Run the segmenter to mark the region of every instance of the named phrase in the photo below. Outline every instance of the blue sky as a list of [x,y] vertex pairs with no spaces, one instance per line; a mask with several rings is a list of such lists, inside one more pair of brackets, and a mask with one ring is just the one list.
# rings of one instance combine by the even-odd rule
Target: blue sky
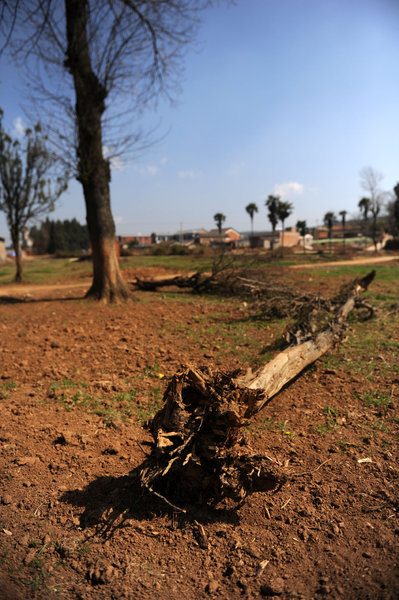
[[[113,172],[111,185],[112,207],[118,235],[177,231],[182,228],[214,228],[213,216],[217,211],[226,214],[226,226],[247,231],[251,225],[244,206],[253,201],[260,207],[254,221],[255,229],[270,229],[264,201],[268,194],[277,193],[294,204],[294,212],[285,224],[294,226],[298,219],[305,219],[309,225],[320,224],[326,211],[348,210],[350,216],[358,214],[357,203],[364,193],[360,186],[359,171],[368,165],[383,173],[383,188],[390,191],[399,179],[399,0],[237,0],[235,6],[228,7],[223,3],[205,11],[198,37],[198,47],[186,56],[182,90],[174,107],[162,101],[156,110],[145,115],[142,123],[150,128],[160,121],[159,134],[167,133],[163,139],[132,162]],[[0,106],[4,108],[6,124],[11,131],[18,118],[23,118],[23,99],[15,70],[1,59]],[[73,182],[50,218],[85,220],[84,200],[79,185]],[[0,215],[0,236],[9,238],[4,217]]]

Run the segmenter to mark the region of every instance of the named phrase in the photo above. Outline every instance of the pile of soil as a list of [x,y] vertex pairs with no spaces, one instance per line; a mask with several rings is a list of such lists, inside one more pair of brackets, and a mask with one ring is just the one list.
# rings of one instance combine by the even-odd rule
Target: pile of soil
[[[217,355],[227,371],[241,366],[238,354],[224,354],[211,338],[207,348],[188,334],[200,316],[211,321],[221,306],[203,298],[187,301],[187,296],[136,293],[136,300],[123,306],[102,306],[83,300],[84,289],[72,285],[59,288],[8,288],[0,299],[0,599],[11,600],[30,598],[77,600],[121,599],[279,598],[308,600],[315,598],[389,600],[399,597],[397,554],[399,530],[396,495],[398,475],[397,448],[392,442],[399,420],[394,415],[399,379],[382,369],[372,384],[393,394],[389,410],[364,406],[357,396],[370,385],[362,374],[328,366],[328,361],[320,361],[279,394],[247,429],[254,451],[273,460],[284,471],[287,481],[280,489],[252,494],[241,507],[194,505],[188,514],[181,514],[141,490],[133,473],[149,453],[150,433],[142,424],[158,407],[168,378],[185,364],[213,367]],[[230,319],[242,318],[242,306],[224,301]]]

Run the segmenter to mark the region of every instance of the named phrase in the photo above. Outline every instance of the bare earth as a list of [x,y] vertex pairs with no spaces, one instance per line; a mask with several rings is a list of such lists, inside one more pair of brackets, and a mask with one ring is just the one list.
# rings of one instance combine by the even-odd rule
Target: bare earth
[[[43,599],[88,600],[157,599],[168,600],[284,598],[309,600],[314,598],[387,600],[399,598],[398,555],[399,533],[397,491],[398,372],[386,372],[384,348],[376,364],[364,364],[364,373],[356,367],[338,368],[323,359],[281,392],[249,428],[248,435],[253,449],[280,462],[287,474],[288,481],[278,492],[253,494],[237,511],[196,506],[188,516],[178,514],[157,499],[143,496],[130,474],[143,460],[151,438],[142,423],[159,405],[167,379],[184,363],[231,369],[261,361],[254,343],[267,345],[276,334],[275,324],[261,328],[248,323],[248,334],[226,348],[217,331],[245,321],[245,308],[240,302],[217,302],[184,294],[136,293],[136,300],[121,306],[98,306],[82,299],[87,281],[80,285],[3,287],[0,300],[0,596],[1,600]],[[366,408],[355,394],[367,392],[370,386],[391,395],[389,410],[376,407]],[[387,336],[399,343],[399,332],[389,330],[389,324],[374,321],[369,324],[371,337],[374,327],[386,327]],[[311,285],[300,272],[289,272],[302,285]],[[322,285],[337,289],[339,279]],[[365,377],[372,365],[374,378]],[[207,324],[206,337],[199,330]]]

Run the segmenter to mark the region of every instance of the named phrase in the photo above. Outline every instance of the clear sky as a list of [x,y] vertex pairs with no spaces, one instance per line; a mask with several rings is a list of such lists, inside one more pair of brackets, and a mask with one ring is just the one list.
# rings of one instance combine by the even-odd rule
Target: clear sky
[[[277,193],[294,204],[294,212],[285,224],[294,226],[298,219],[305,219],[309,225],[321,224],[325,212],[347,210],[350,216],[358,214],[357,203],[365,192],[360,188],[359,171],[369,165],[384,174],[383,188],[390,191],[399,180],[399,0],[236,0],[236,5],[228,7],[223,2],[205,11],[198,37],[199,45],[186,56],[182,90],[174,107],[162,101],[157,110],[146,115],[144,123],[151,127],[160,121],[159,133],[166,136],[134,161],[112,172],[112,207],[118,235],[178,231],[182,223],[183,229],[215,227],[213,216],[217,211],[226,214],[225,225],[248,231],[251,223],[244,207],[254,201],[260,208],[254,219],[255,230],[270,229],[264,201],[268,194]],[[17,85],[17,73],[1,60],[0,104],[5,112],[5,122],[10,132],[22,115],[23,98]],[[85,220],[84,200],[79,185],[72,182],[68,193],[62,197],[52,218]],[[4,217],[0,215],[0,236],[9,238]]]

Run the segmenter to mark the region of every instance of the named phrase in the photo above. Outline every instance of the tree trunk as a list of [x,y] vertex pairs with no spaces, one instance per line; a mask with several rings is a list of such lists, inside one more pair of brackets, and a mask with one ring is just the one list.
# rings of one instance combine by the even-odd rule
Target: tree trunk
[[86,295],[106,302],[116,301],[129,297],[129,290],[121,275],[115,248],[115,227],[110,205],[110,171],[109,162],[103,157],[102,136],[102,118],[105,108],[106,91],[94,72],[92,67],[87,36],[87,0],[65,0],[67,35],[67,48],[65,64],[73,78],[76,98],[75,109],[78,137],[77,160],[78,180],[82,183],[86,207],[88,229],[90,238],[93,261],[93,284]]
[[87,221],[93,260],[93,284],[86,295],[107,302],[112,302],[128,298],[130,294],[128,288],[121,275],[116,253],[115,236],[115,228],[110,206],[109,183],[109,166],[103,158],[102,163],[98,163],[95,176],[83,182],[83,186],[87,213]]
[[22,262],[22,256],[20,240],[19,236],[18,232],[11,232],[13,248],[15,252],[16,270],[15,278],[15,282],[21,282],[22,280],[23,267]]

